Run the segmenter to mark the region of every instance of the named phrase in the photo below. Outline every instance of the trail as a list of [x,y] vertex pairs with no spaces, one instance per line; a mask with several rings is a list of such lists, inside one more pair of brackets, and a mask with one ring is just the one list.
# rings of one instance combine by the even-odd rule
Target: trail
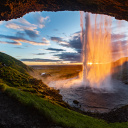
[[33,110],[22,105],[15,100],[10,97],[9,97],[5,94],[0,91],[0,128],[61,128],[57,126],[53,126],[53,124],[47,121],[48,120],[36,111],[38,110]]

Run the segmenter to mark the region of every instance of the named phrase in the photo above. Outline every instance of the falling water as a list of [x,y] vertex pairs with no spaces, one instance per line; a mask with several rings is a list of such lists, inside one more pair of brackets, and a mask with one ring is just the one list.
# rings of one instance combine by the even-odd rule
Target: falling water
[[[62,94],[63,98],[63,100],[67,102],[72,106],[74,107],[74,106],[79,108],[84,111],[101,112],[107,112],[114,108],[124,105],[128,104],[128,89],[127,85],[126,85],[120,81],[111,77],[113,73],[117,74],[121,72],[119,72],[121,66],[127,61],[128,61],[128,41],[124,42],[123,43],[120,39],[120,34],[116,35],[116,42],[114,42],[111,36],[113,34],[112,25],[112,18],[108,16],[102,15],[97,15],[89,13],[80,12],[81,30],[82,53],[83,68],[82,73],[79,77],[78,75],[77,77],[64,80],[56,81],[50,83],[49,86],[54,87],[55,87],[60,90],[60,94]],[[80,104],[76,106],[74,105],[73,100],[77,100]],[[120,30],[122,25],[117,23],[118,21],[115,22],[119,25],[115,27]],[[124,71],[124,67],[120,70]],[[125,33],[122,34],[125,36]],[[89,86],[89,88],[87,87],[85,86]],[[123,76],[123,71],[122,74]]]
[[111,77],[110,78],[111,68],[111,64],[110,62],[112,61],[111,46],[111,18],[107,16],[103,15],[97,18],[97,15],[93,15],[93,21],[95,21],[95,23],[93,26],[90,19],[91,19],[91,14],[87,13],[85,15],[85,29],[84,26],[84,13],[82,12],[80,12],[81,16],[81,30],[82,28],[81,35],[81,41],[83,45],[82,53],[83,61],[83,72],[82,76],[83,82],[87,84],[88,81],[89,86],[94,87],[99,87],[104,84],[109,84]]

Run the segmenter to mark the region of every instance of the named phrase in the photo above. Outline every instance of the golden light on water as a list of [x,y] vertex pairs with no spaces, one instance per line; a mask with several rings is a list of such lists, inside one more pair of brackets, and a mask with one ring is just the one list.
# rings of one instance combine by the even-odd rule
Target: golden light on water
[[94,64],[91,62],[86,63],[89,65],[90,65]]
[[[91,87],[96,86],[98,87],[103,85],[101,85],[106,78],[109,78],[108,82],[111,79],[110,76],[112,73],[112,67],[111,62],[113,62],[112,50],[111,35],[112,18],[108,16],[102,15],[98,19],[96,14],[94,15],[93,13],[93,20],[92,18],[92,14],[88,13],[84,14],[85,13],[81,12],[80,13],[81,19],[80,17],[81,25],[81,40],[83,48],[82,51],[83,65],[83,69],[82,76],[83,82],[86,82],[88,80]],[[118,48],[120,52],[118,56],[120,56],[120,58],[124,56],[123,49],[120,41],[118,47]],[[115,64],[113,68],[119,65],[122,65],[126,60],[124,59],[123,61],[122,59],[117,63]],[[110,84],[109,82],[108,84]],[[95,25],[92,25],[93,24]],[[128,45],[127,46],[128,48]]]
[[109,64],[107,63],[96,63],[89,62],[86,64],[90,65],[97,64]]

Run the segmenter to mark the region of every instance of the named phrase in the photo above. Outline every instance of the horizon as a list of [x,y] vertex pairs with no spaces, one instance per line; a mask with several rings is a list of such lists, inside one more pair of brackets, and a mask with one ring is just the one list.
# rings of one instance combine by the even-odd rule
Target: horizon
[[[28,65],[39,65],[40,63],[44,65],[62,65],[77,64],[82,63],[82,57],[81,59],[82,50],[82,46],[80,38],[81,33],[80,22],[80,12],[78,11],[51,12],[47,12],[43,11],[44,12],[32,12],[23,16],[23,17],[17,19],[13,19],[8,21],[0,21],[0,39],[1,37],[0,44],[0,51],[12,56]],[[113,17],[112,18],[111,35],[111,39],[113,58],[114,61],[119,59],[120,58],[127,56],[128,39],[127,22],[123,20],[121,20],[123,21],[117,20]],[[122,45],[122,49],[123,53],[125,56],[120,56],[120,51],[118,47],[120,45]],[[97,15],[97,20],[100,24],[100,19],[102,15],[98,14]],[[92,20],[94,15],[95,14],[91,14]],[[92,21],[92,26],[93,28],[94,24]]]

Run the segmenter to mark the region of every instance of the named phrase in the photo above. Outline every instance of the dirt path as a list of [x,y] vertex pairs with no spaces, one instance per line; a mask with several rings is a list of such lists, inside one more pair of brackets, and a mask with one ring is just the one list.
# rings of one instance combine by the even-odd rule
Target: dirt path
[[60,128],[56,126],[53,126],[41,115],[40,114],[33,110],[31,110],[18,103],[14,100],[9,97],[5,94],[4,95],[1,91],[0,94],[0,128]]

